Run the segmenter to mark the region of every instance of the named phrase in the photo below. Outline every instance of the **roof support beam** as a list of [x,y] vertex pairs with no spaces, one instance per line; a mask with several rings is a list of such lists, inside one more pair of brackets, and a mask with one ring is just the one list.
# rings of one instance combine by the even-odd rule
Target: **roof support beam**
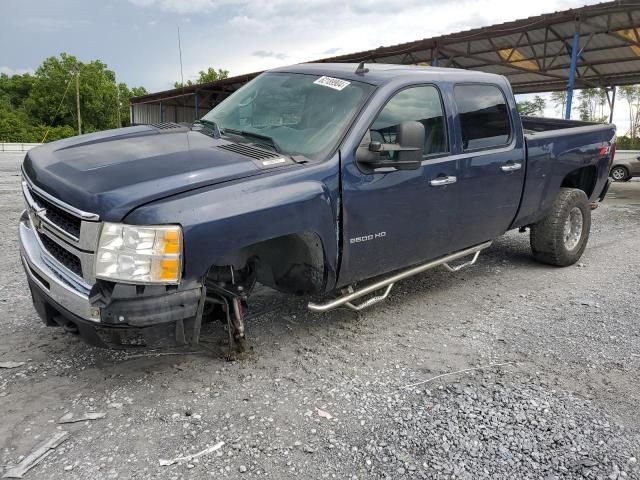
[[[560,79],[566,81],[567,77],[562,75],[549,73],[550,72],[540,72],[520,67],[509,62],[504,61],[499,55],[496,48],[495,54],[498,58],[497,61],[489,65],[498,65],[506,67],[522,73],[535,74],[545,77]],[[486,59],[472,55],[466,55],[456,50],[449,46],[441,46],[441,50],[447,54],[452,55],[475,59],[479,61],[487,61]]]
[[605,90],[610,110],[609,123],[612,123],[614,111],[616,95],[616,90],[617,90],[616,86],[611,87],[611,97],[610,94],[610,90],[608,89]]
[[576,71],[579,49],[579,42],[580,38],[579,23],[576,23],[576,29],[574,33],[573,41],[571,51],[571,60],[567,93],[567,97],[565,117],[567,120],[571,118],[571,113],[574,87],[575,83]]
[[[373,55],[379,59],[388,56],[396,55],[411,52],[416,53],[432,47],[433,42],[429,41],[420,41],[419,43],[411,44],[400,50],[395,50],[391,51],[388,47],[368,52],[359,52],[362,53],[367,53],[367,57],[352,55],[345,55],[323,60],[326,61],[348,62],[351,61],[355,62],[368,59]],[[552,33],[554,38],[549,37],[547,40],[535,41],[532,43],[525,43],[521,47],[539,46],[543,46],[547,43],[561,42],[570,43],[574,35],[568,36],[561,35],[550,25],[546,28]],[[489,51],[488,49],[473,51],[469,49],[469,40],[457,40],[453,38],[447,40],[447,44],[454,45],[458,50],[460,45],[465,44],[465,50],[469,50],[468,54],[478,55],[495,53],[495,43]],[[592,23],[593,32],[595,35],[606,34],[607,30]],[[616,30],[637,28],[637,23],[634,23],[616,26]],[[498,36],[494,37],[487,36],[483,36],[473,40],[487,40],[494,39],[499,40],[503,37]],[[621,42],[620,46],[626,46],[629,42],[617,37],[616,38]],[[442,41],[438,41],[438,45],[444,45]],[[505,44],[505,48],[512,48]]]

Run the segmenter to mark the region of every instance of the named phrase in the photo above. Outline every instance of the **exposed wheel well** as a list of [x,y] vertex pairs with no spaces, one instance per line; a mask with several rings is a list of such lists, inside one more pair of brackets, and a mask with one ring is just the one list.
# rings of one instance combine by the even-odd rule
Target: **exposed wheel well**
[[[275,289],[289,293],[298,294],[319,293],[324,289],[326,278],[325,258],[323,246],[319,236],[311,231],[295,234],[290,234],[254,244],[240,249],[232,255],[231,267],[239,272],[251,272],[251,276],[259,282]],[[221,279],[218,272],[229,272],[229,266],[213,265],[209,271],[210,278]]]
[[570,172],[563,180],[561,187],[568,188],[575,188],[584,191],[588,198],[591,198],[596,185],[597,177],[596,166],[585,166]]

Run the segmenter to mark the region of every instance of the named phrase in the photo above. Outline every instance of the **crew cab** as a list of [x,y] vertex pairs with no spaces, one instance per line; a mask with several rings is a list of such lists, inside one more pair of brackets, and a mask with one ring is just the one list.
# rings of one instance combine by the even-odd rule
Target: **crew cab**
[[265,72],[231,95],[191,126],[168,123],[136,126],[74,137],[29,150],[22,165],[23,191],[27,207],[19,222],[21,255],[36,310],[47,325],[60,325],[98,346],[152,346],[198,342],[202,323],[218,318],[227,324],[236,350],[245,351],[244,315],[256,282],[290,294],[309,296],[309,310],[323,312],[339,307],[361,310],[385,299],[396,282],[439,265],[454,270],[471,265],[492,240],[513,229],[528,230],[534,257],[553,266],[569,266],[579,260],[588,242],[592,207],[606,195],[615,147],[614,125],[519,117],[508,79],[497,75],[453,69],[372,64],[319,64],[294,65]]

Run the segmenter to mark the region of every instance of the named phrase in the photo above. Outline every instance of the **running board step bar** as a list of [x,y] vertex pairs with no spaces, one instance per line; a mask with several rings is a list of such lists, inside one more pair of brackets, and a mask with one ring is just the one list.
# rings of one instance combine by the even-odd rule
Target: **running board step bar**
[[[314,312],[327,312],[343,305],[355,311],[359,311],[385,300],[388,296],[395,283],[428,270],[432,269],[443,264],[450,272],[456,272],[464,268],[472,265],[476,262],[481,251],[489,247],[493,242],[489,241],[484,243],[444,256],[421,265],[413,267],[382,280],[356,291],[349,287],[347,293],[340,297],[325,303],[318,304],[312,302],[308,303],[308,309]],[[385,288],[385,291],[380,295],[371,298],[360,304],[354,304],[353,301],[369,294],[374,293]],[[472,259],[462,264],[453,267],[449,265],[452,262],[471,255],[473,255]]]

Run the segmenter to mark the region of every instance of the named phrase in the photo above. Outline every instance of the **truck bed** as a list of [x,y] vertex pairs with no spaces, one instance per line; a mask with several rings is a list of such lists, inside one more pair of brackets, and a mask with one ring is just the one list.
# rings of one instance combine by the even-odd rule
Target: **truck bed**
[[603,125],[599,123],[589,122],[574,120],[569,120],[553,118],[526,116],[521,116],[522,126],[523,124],[523,130],[525,134],[533,134],[541,132],[546,132],[552,130],[558,130],[570,128],[590,126]]
[[526,226],[536,222],[545,215],[555,198],[555,193],[563,186],[576,186],[565,184],[568,175],[576,172],[576,182],[582,181],[593,186],[587,194],[591,201],[597,200],[606,184],[611,153],[602,154],[601,149],[605,146],[610,146],[615,138],[615,125],[568,120],[530,117],[522,117],[527,160],[526,167],[526,178],[520,210],[511,228]]

